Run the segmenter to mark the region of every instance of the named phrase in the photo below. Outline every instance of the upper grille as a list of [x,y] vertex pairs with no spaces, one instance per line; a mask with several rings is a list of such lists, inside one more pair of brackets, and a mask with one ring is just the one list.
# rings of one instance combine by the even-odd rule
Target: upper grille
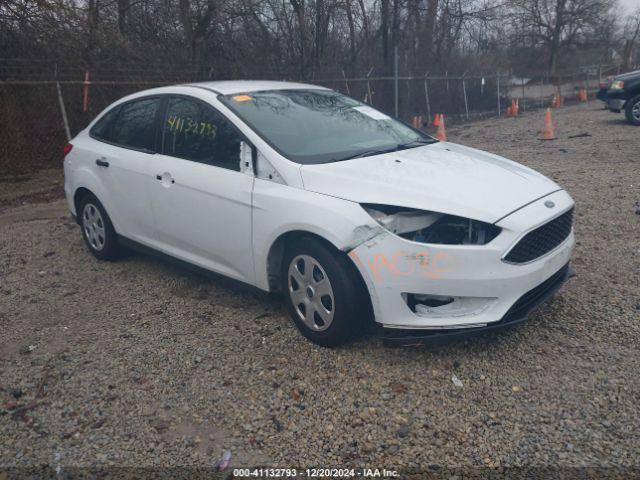
[[572,229],[573,209],[568,211],[525,235],[509,252],[504,258],[505,261],[512,263],[527,263],[546,254],[562,243],[569,235]]

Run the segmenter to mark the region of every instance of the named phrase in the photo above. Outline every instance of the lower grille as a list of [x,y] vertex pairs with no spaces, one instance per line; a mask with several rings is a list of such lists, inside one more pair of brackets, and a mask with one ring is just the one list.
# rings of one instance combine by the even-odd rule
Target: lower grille
[[526,263],[542,256],[551,251],[563,242],[571,233],[573,217],[573,209],[572,209],[555,218],[543,225],[528,233],[512,248],[504,258],[505,261],[512,263]]
[[502,322],[507,322],[523,318],[534,308],[540,304],[547,296],[555,291],[563,283],[567,276],[569,268],[569,264],[566,265],[542,283],[521,296],[503,317]]

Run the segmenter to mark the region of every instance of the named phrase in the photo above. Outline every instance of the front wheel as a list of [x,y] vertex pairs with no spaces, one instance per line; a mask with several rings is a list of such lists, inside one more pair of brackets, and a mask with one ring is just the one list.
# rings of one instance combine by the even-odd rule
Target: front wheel
[[333,347],[350,341],[365,328],[370,309],[363,283],[354,265],[345,254],[314,238],[298,239],[288,246],[283,263],[281,272],[282,288],[287,306],[296,326],[305,337],[317,344],[326,347]]
[[627,119],[631,124],[636,125],[640,125],[640,95],[636,95],[636,96],[630,99],[627,103],[625,109],[625,114]]

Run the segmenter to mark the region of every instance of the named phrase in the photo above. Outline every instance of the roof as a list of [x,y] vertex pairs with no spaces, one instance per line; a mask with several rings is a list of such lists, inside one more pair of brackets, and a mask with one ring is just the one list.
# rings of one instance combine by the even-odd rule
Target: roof
[[188,85],[208,88],[225,95],[231,94],[271,90],[309,89],[327,89],[325,87],[308,84],[291,82],[275,81],[249,80],[231,80],[229,81],[214,81],[193,83]]

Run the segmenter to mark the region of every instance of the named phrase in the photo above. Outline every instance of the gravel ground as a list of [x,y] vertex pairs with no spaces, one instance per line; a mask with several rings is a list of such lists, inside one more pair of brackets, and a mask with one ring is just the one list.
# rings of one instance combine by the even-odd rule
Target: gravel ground
[[[638,467],[640,444],[640,357],[637,349],[640,341],[640,179],[640,130],[593,102],[555,111],[557,141],[538,141],[543,112],[461,126],[449,131],[450,140],[504,155],[541,171],[567,188],[577,203],[575,227],[578,240],[573,261],[577,276],[541,311],[515,330],[440,347],[388,349],[373,335],[334,351],[320,348],[302,339],[278,299],[222,279],[207,279],[149,257],[133,254],[114,264],[96,261],[83,246],[79,229],[67,215],[63,201],[6,207],[0,216],[0,466],[211,466],[224,450],[231,449],[233,465],[389,467],[403,470],[465,466],[576,467]],[[453,384],[452,373],[462,381],[462,388]]]

